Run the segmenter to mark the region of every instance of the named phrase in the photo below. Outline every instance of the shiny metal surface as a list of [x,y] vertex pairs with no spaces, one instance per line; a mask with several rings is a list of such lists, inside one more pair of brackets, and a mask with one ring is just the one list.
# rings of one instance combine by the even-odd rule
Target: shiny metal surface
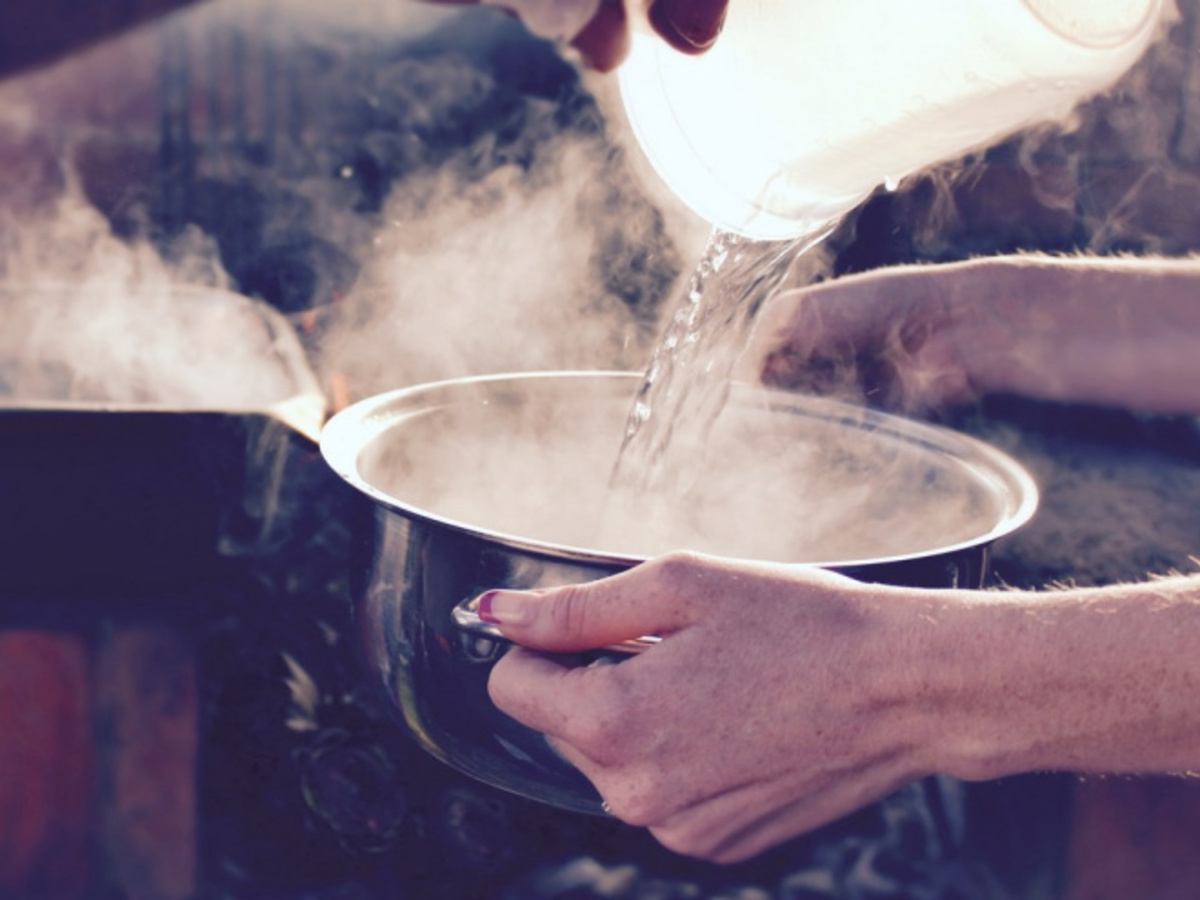
[[[485,621],[479,615],[479,597],[472,597],[454,608],[452,615],[455,624],[467,634],[479,638],[497,641],[508,641],[500,629],[495,625]],[[606,646],[602,650],[616,654],[626,655],[640,653],[661,642],[661,638],[654,635],[647,635],[641,637]]]
[[[279,422],[316,443],[328,412],[323,390],[294,328],[285,316],[263,302],[216,287],[173,286],[126,297],[118,284],[92,289],[47,281],[32,285],[17,281],[0,281],[0,304],[11,311],[6,329],[0,330],[0,412],[180,414],[199,413],[257,416]],[[200,348],[216,357],[223,332],[244,342],[253,341],[260,356],[230,361],[248,382],[237,391],[214,386],[209,392],[175,396],[169,386],[173,378],[185,374],[194,387],[208,375],[192,357],[196,349],[185,341],[210,342]],[[162,341],[161,356],[152,358],[164,370],[143,372],[148,386],[130,397],[130,373],[121,368],[138,364],[99,352],[111,336],[135,320],[139,330],[128,338],[149,342]],[[92,317],[104,326],[34,343],[36,336],[69,310],[74,321]],[[129,314],[140,306],[151,307],[137,320]],[[120,385],[115,394],[108,393],[112,385]]]
[[[258,551],[273,542],[283,463],[292,445],[311,449],[326,416],[325,400],[289,320],[264,304],[225,290],[177,286],[130,296],[119,285],[88,289],[48,283],[33,285],[0,280],[0,303],[7,315],[0,333],[0,508],[0,595],[9,600],[54,596],[94,598],[100,590],[124,597],[151,595],[209,578],[219,560]],[[252,371],[269,376],[242,391],[229,373],[240,360],[229,352],[229,337],[250,343]],[[239,389],[237,397],[218,390],[179,394],[163,387],[182,372],[181,382],[204,389],[214,378]],[[139,326],[136,336],[101,318],[100,311],[121,313],[115,322]],[[160,328],[157,316],[188,323],[186,328]],[[200,355],[201,334],[213,339]],[[161,372],[150,360],[173,370]],[[128,367],[131,358],[147,365]]]
[[[564,372],[478,378],[420,386],[367,399],[335,416],[326,427],[320,444],[326,460],[343,479],[376,502],[376,527],[363,561],[363,578],[355,603],[368,663],[394,701],[408,729],[435,757],[492,785],[568,809],[599,814],[601,801],[589,784],[538,735],[496,710],[487,695],[487,679],[493,664],[505,651],[507,643],[460,626],[465,603],[491,588],[528,589],[597,579],[637,564],[641,558],[497,532],[444,517],[401,500],[379,485],[375,468],[381,448],[406,440],[406,429],[428,412],[452,406],[506,405],[515,411],[528,405],[582,403],[599,394],[618,398],[633,397],[638,376],[621,373]],[[970,540],[899,556],[819,562],[863,580],[923,586],[980,586],[984,581],[989,543],[1025,523],[1036,508],[1037,492],[1032,480],[1014,461],[984,444],[949,431],[828,402],[767,392],[770,405],[762,407],[763,391],[753,391],[755,410],[768,409],[770,415],[819,417],[840,427],[863,429],[864,439],[904,441],[929,452],[962,458],[996,499],[997,516],[990,526]]]

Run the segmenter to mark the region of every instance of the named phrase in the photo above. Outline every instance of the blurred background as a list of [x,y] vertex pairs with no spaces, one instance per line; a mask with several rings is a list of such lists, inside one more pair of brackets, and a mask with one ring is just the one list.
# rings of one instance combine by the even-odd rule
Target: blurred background
[[[417,750],[359,669],[347,597],[367,511],[333,479],[311,443],[322,414],[380,390],[441,378],[535,369],[643,367],[677,284],[698,258],[708,231],[647,178],[612,103],[611,88],[497,10],[440,10],[381,0],[344,4],[219,0],[168,17],[0,85],[0,650],[0,898],[920,897],[1195,896],[1200,804],[1186,782],[1085,782],[1040,775],[970,788],[932,780],[740,867],[714,868],[668,854],[637,829],[548,809],[470,782]],[[1200,248],[1200,45],[1194,0],[1183,0],[1179,22],[1112,94],[1083,106],[1073,121],[1027,134],[879,193],[839,228],[795,283],[893,264],[1025,250],[1188,255]],[[996,576],[1005,584],[1104,583],[1191,569],[1200,520],[1200,445],[1193,421],[995,398],[944,414],[943,422],[985,437],[1025,461],[1043,483],[1044,507],[1032,526],[995,549]]]

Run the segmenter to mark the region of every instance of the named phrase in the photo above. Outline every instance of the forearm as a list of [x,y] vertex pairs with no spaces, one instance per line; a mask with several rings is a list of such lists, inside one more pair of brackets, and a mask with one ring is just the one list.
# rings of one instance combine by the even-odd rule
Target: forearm
[[1149,412],[1200,415],[1200,260],[1003,257],[973,261],[945,268],[944,287],[952,306],[971,307],[972,313],[962,316],[958,337],[969,350],[962,355],[970,380],[981,393],[1010,392],[1044,399],[1113,405]]
[[39,0],[4,0],[0,5],[0,78],[52,61],[61,56],[158,16],[199,1],[194,0]]
[[992,592],[961,594],[925,621],[923,639],[914,644],[923,662],[917,714],[931,759],[929,769],[976,780],[1036,770],[1119,773],[1200,771],[1200,579],[1179,577],[1134,585],[1053,592]]

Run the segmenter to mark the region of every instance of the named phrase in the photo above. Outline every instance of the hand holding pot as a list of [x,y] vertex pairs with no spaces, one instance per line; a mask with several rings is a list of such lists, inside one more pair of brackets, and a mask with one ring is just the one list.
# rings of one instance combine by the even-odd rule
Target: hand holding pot
[[1200,678],[1200,579],[1181,577],[1128,585],[1048,592],[932,590],[866,585],[831,572],[674,553],[598,582],[531,593],[493,592],[481,610],[524,647],[570,653],[656,631],[663,641],[628,661],[606,667],[574,668],[527,648],[510,651],[493,669],[489,690],[498,706],[527,725],[548,735],[555,747],[593,782],[616,817],[648,828],[669,849],[722,862],[741,860],[880,798],[906,781],[935,772],[970,781],[1044,770],[1117,773],[1186,772],[1200,766],[1200,718],[1193,691]]
[[648,633],[663,635],[662,643],[619,665],[574,669],[528,648],[511,650],[494,668],[489,689],[499,708],[549,737],[557,749],[592,781],[616,817],[648,828],[664,845],[683,853],[724,862],[740,860],[847,813],[932,770],[929,722],[910,699],[913,671],[900,613],[927,602],[922,592],[863,585],[831,572],[750,563],[675,553],[605,580],[530,594],[495,592],[483,610],[514,640],[536,650],[566,652],[607,645]]
[[728,0],[628,0],[543,0],[430,0],[434,2],[462,5],[482,4],[501,7],[517,15],[531,31],[543,37],[568,43],[582,54],[587,65],[600,71],[609,71],[617,67],[628,53],[630,18],[634,11],[630,4],[637,4],[636,14],[645,15],[654,31],[676,50],[689,54],[703,53],[715,42],[724,20]]

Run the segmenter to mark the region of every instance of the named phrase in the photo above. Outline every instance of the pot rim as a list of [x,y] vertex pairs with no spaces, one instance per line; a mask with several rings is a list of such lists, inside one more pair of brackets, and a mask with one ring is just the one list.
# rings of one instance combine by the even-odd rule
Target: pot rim
[[[336,413],[325,424],[320,436],[320,450],[328,465],[347,483],[373,500],[378,506],[409,518],[458,531],[518,551],[556,559],[625,568],[645,562],[652,557],[611,552],[534,539],[482,527],[438,514],[399,499],[369,483],[359,472],[359,458],[374,440],[414,412],[403,404],[415,397],[461,388],[553,380],[629,380],[632,389],[643,377],[643,373],[612,370],[559,370],[477,375],[412,385],[364,398]],[[1016,530],[1031,519],[1039,504],[1039,490],[1030,473],[1012,457],[982,440],[954,430],[822,397],[813,397],[763,386],[742,384],[739,389],[752,391],[826,419],[850,418],[913,443],[951,454],[965,464],[973,457],[980,465],[971,467],[1008,506],[988,533],[951,544],[889,556],[783,564],[815,568],[857,568],[911,561],[984,546]]]
[[[329,412],[329,405],[295,328],[285,315],[264,301],[224,287],[182,283],[161,285],[160,290],[171,298],[171,302],[232,306],[245,310],[261,324],[268,340],[273,360],[279,364],[291,386],[289,391],[272,399],[237,402],[194,402],[111,400],[78,400],[0,395],[0,414],[11,412],[31,413],[111,414],[115,413],[141,415],[180,414],[259,416],[278,420],[315,443]],[[33,282],[0,279],[0,299],[19,294],[63,295],[86,291],[89,285],[50,280]],[[106,286],[107,291],[119,290],[114,286]]]

